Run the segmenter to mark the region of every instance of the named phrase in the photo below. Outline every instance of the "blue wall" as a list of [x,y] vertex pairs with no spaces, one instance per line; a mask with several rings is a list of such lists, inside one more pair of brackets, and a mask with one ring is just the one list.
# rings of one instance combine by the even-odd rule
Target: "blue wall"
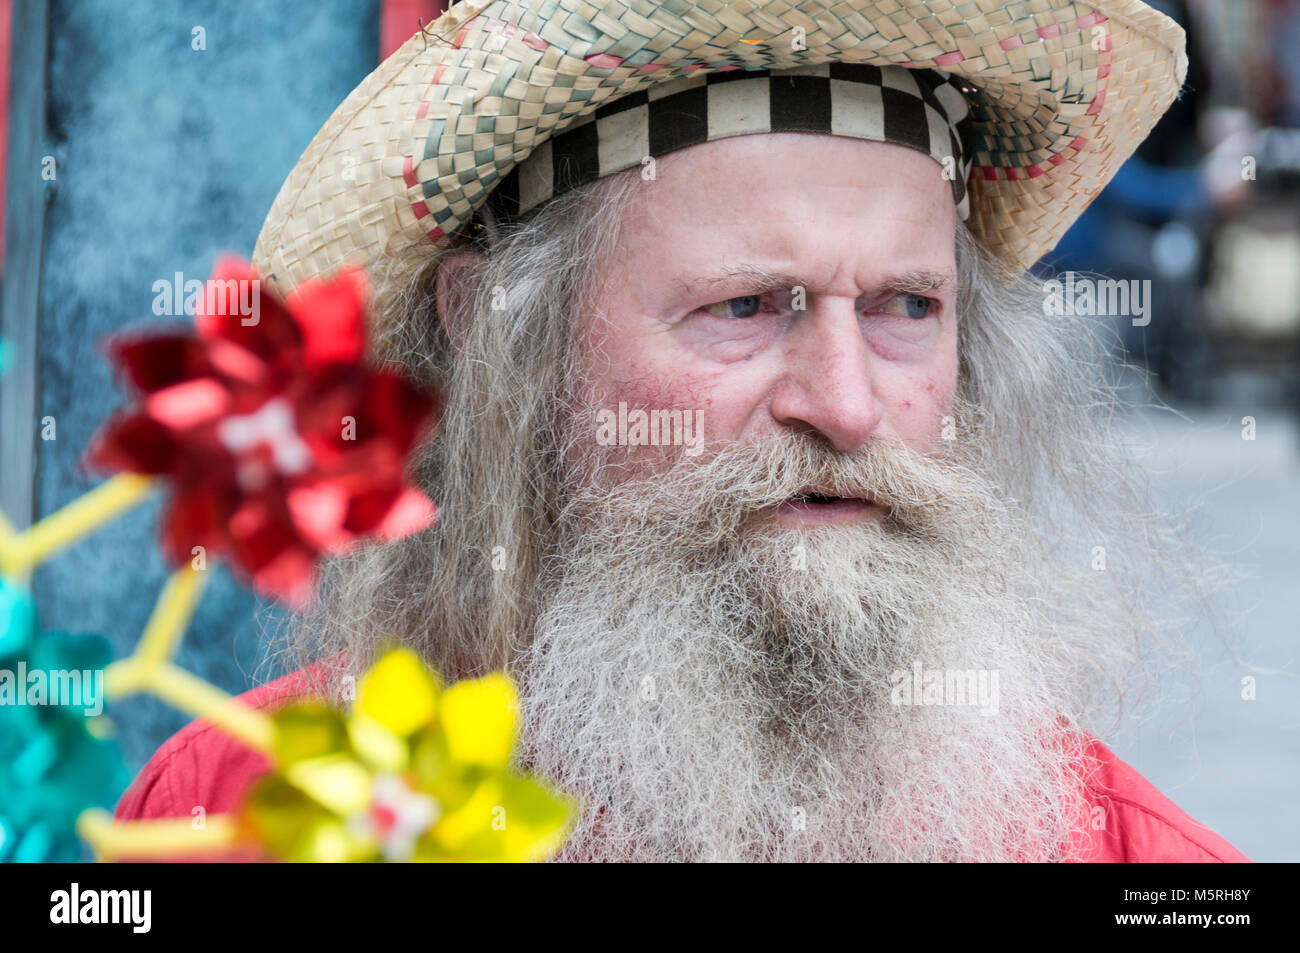
[[[378,0],[218,0],[178,3],[124,3],[119,0],[51,0],[49,151],[57,160],[56,194],[50,209],[43,272],[38,415],[56,419],[56,439],[39,443],[37,498],[40,514],[48,513],[100,482],[80,469],[79,458],[102,420],[124,398],[97,346],[106,332],[176,320],[153,316],[154,282],[181,272],[188,278],[204,279],[223,250],[250,257],[261,222],[291,166],[339,102],[375,66],[378,46]],[[167,573],[154,543],[159,505],[152,501],[38,568],[34,581],[43,628],[100,632],[111,638],[118,656],[128,653],[138,638]],[[262,632],[284,618],[218,571],[213,573],[179,658],[180,664],[232,692],[243,691],[271,674],[263,664]],[[110,709],[130,764],[135,769],[189,717],[151,699],[118,702]],[[192,30],[204,27],[206,50],[192,50]]]

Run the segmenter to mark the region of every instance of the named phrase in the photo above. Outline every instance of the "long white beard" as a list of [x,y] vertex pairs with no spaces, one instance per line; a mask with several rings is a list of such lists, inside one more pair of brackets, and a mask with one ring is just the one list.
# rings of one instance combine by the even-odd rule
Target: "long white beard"
[[[836,454],[803,435],[683,461],[658,476],[606,485],[588,477],[572,493],[556,558],[539,594],[540,612],[533,642],[519,660],[528,756],[535,768],[580,796],[584,811],[560,858],[574,860],[944,860],[1055,859],[1081,824],[1080,765],[1058,717],[1069,703],[1073,669],[1051,651],[1049,630],[1035,602],[1022,520],[977,473],[954,458],[925,458],[892,444],[874,444],[853,455]],[[884,520],[846,527],[782,528],[757,513],[808,485],[871,491],[888,509]],[[963,704],[901,703],[919,663],[924,672],[981,672],[986,693]]]

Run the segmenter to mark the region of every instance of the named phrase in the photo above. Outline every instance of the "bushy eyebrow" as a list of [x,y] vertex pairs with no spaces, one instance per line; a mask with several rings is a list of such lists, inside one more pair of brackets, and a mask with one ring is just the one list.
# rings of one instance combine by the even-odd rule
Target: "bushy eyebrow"
[[915,270],[892,276],[884,281],[884,290],[899,294],[909,294],[942,293],[952,291],[955,287],[955,276],[947,272],[937,272],[925,270]]
[[[813,282],[795,275],[770,272],[748,263],[739,263],[725,268],[715,273],[691,279],[682,279],[677,282],[688,295],[694,296],[715,293],[721,295],[739,290],[739,294],[760,294],[791,289],[795,287],[811,288]],[[950,271],[910,270],[884,277],[870,293],[881,294],[924,294],[949,292],[955,288],[955,277]]]

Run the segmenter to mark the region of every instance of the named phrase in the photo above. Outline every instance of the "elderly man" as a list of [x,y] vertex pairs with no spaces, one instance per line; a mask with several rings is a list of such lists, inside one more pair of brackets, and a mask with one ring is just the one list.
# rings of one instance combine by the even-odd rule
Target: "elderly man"
[[[1139,3],[585,3],[459,3],[368,77],[312,144],[276,201],[254,258],[281,288],[359,257],[377,282],[378,349],[449,395],[443,423],[421,458],[419,476],[443,514],[431,531],[334,562],[289,647],[301,670],[244,697],[264,707],[310,691],[334,693],[395,636],[453,678],[505,667],[521,686],[526,763],[575,794],[583,807],[563,859],[712,860],[1245,860],[1234,848],[1184,814],[1093,737],[1152,647],[1175,644],[1169,597],[1201,598],[1210,583],[1181,540],[1145,505],[1140,476],[1110,424],[1117,403],[1087,319],[1044,307],[1042,284],[1025,276],[1152,126],[1179,87],[1185,67],[1180,30]],[[119,818],[227,810],[266,763],[211,727],[196,723],[165,745],[121,802]]]

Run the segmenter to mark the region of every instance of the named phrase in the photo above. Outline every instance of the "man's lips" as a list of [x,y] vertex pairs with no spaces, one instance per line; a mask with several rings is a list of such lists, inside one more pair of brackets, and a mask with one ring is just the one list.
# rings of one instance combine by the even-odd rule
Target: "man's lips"
[[850,522],[879,507],[870,493],[842,495],[824,487],[806,487],[797,494],[776,507],[778,517],[799,522]]
[[869,503],[874,503],[874,497],[869,493],[864,492],[846,493],[839,493],[829,488],[816,486],[809,486],[804,488],[791,499],[796,501],[809,502],[821,505],[831,505],[835,503],[847,501],[857,501]]

